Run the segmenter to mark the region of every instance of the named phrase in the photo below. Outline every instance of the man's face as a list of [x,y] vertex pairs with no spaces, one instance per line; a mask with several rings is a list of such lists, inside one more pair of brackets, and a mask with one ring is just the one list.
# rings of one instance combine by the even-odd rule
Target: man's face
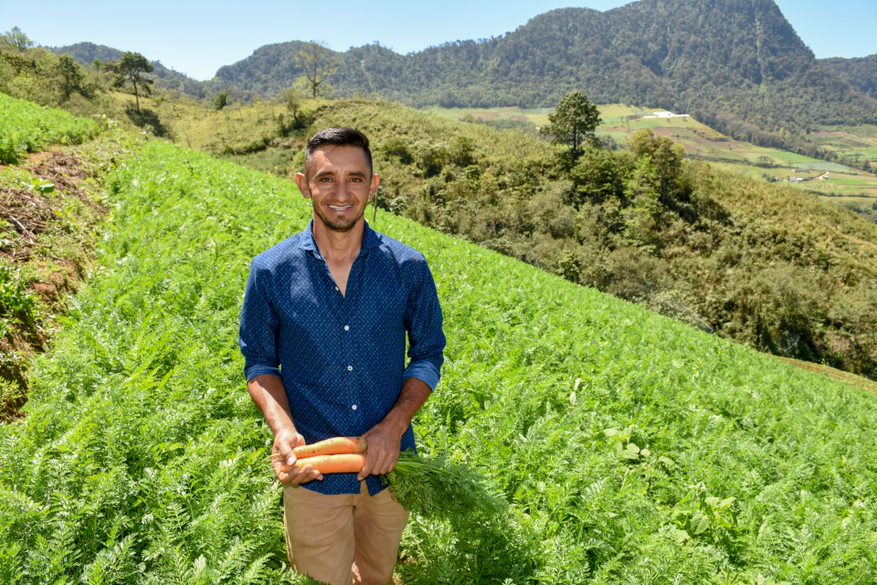
[[361,148],[353,146],[331,146],[316,149],[306,169],[306,174],[300,173],[296,174],[296,183],[304,197],[312,199],[315,222],[319,222],[327,229],[338,232],[348,232],[362,220],[367,203],[377,190],[380,183],[380,177],[371,173],[365,153]]

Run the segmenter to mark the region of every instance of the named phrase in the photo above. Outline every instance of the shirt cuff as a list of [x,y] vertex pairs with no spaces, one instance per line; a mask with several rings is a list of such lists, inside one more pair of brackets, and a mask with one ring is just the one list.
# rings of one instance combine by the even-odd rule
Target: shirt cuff
[[440,377],[439,369],[433,364],[427,361],[410,363],[403,374],[403,379],[416,378],[422,381],[428,385],[432,391],[436,390]]
[[246,368],[245,373],[247,382],[249,382],[256,377],[263,375],[269,375],[280,376],[280,368],[261,365],[254,365]]

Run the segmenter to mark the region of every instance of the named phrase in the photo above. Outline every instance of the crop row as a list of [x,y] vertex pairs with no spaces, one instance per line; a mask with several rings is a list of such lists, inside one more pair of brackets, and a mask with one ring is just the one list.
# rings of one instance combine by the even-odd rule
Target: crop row
[[99,132],[100,126],[93,120],[74,116],[61,110],[46,108],[28,101],[22,100],[0,93],[0,164],[13,164],[19,162],[26,153],[39,151],[51,144],[78,144],[95,136]]

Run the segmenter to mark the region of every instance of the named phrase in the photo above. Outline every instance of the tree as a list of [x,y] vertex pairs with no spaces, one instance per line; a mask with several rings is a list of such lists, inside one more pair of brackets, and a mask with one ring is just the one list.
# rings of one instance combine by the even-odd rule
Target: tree
[[321,87],[334,74],[338,67],[337,56],[321,42],[311,41],[306,47],[296,55],[296,65],[302,69],[306,86],[311,92],[313,98],[317,97]]
[[154,69],[152,65],[143,55],[133,52],[125,52],[119,62],[112,65],[112,69],[116,75],[114,86],[121,87],[128,83],[132,85],[137,106],[137,111],[140,112],[139,95],[141,89],[145,95],[151,94],[151,85],[154,81],[142,75],[146,73],[151,73]]
[[626,178],[629,173],[627,157],[612,152],[594,145],[589,145],[584,151],[577,163],[571,170],[569,176],[572,182],[573,190],[569,197],[573,206],[578,207],[587,202],[601,204],[610,198],[622,199],[624,194],[624,185]]
[[34,42],[27,37],[27,36],[19,27],[15,26],[9,31],[0,36],[0,44],[9,46],[21,51],[34,47]]
[[540,129],[540,133],[551,137],[554,142],[569,145],[573,163],[582,155],[584,144],[595,140],[595,131],[600,122],[600,116],[597,107],[589,101],[583,92],[575,91],[570,93],[562,99],[554,113],[548,115],[549,124]]
[[684,148],[668,138],[656,136],[651,130],[641,130],[631,136],[628,143],[630,151],[637,160],[637,168],[642,171],[641,178],[659,195],[661,203],[670,207],[674,204],[674,200],[682,190],[682,165],[685,154]]
[[83,86],[82,88],[83,76],[80,67],[72,57],[68,55],[62,55],[59,59],[56,69],[61,79],[61,86],[62,98],[65,102],[74,92],[85,93]]
[[228,98],[229,96],[227,91],[223,91],[215,96],[214,101],[214,106],[217,111],[222,110],[228,103]]

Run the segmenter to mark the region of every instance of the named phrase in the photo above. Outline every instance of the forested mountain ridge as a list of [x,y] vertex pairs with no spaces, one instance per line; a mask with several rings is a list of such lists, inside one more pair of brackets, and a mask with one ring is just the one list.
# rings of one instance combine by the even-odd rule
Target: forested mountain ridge
[[[124,51],[114,48],[89,42],[83,42],[63,47],[52,47],[48,50],[60,55],[69,55],[83,65],[94,67],[96,62],[102,64],[117,62],[122,58]],[[177,91],[198,98],[203,98],[208,95],[210,84],[198,81],[165,66],[157,61],[151,61],[154,68],[153,73],[157,86],[166,89]]]
[[833,58],[820,60],[821,63],[857,89],[873,98],[877,99],[877,53],[866,57],[856,58]]
[[[330,81],[340,96],[378,95],[413,105],[554,107],[569,90],[582,89],[596,103],[622,102],[644,104],[690,113],[720,130],[757,143],[812,150],[801,137],[818,124],[877,122],[877,101],[833,71],[831,66],[817,60],[772,0],[642,0],[605,12],[582,8],[565,8],[544,13],[504,36],[478,41],[457,41],[403,56],[375,44],[333,54],[337,67]],[[267,97],[290,85],[303,73],[294,60],[303,44],[294,42],[261,47],[250,57],[218,72],[223,84]]]
[[[606,12],[583,8],[563,8],[539,15],[512,32],[491,39],[455,41],[403,56],[376,43],[339,52],[324,50],[320,58],[333,93],[339,97],[378,96],[412,105],[554,107],[569,91],[582,90],[596,103],[633,103],[688,113],[720,131],[757,144],[776,146],[823,157],[828,155],[806,136],[819,125],[877,123],[877,68],[872,57],[859,60],[818,60],[797,34],[773,0],[640,0]],[[157,83],[201,98],[224,90],[234,97],[272,97],[296,84],[304,73],[301,55],[312,43],[292,41],[261,46],[250,57],[219,69],[215,78],[205,84],[156,66]],[[72,47],[60,49],[90,64],[94,57]]]

